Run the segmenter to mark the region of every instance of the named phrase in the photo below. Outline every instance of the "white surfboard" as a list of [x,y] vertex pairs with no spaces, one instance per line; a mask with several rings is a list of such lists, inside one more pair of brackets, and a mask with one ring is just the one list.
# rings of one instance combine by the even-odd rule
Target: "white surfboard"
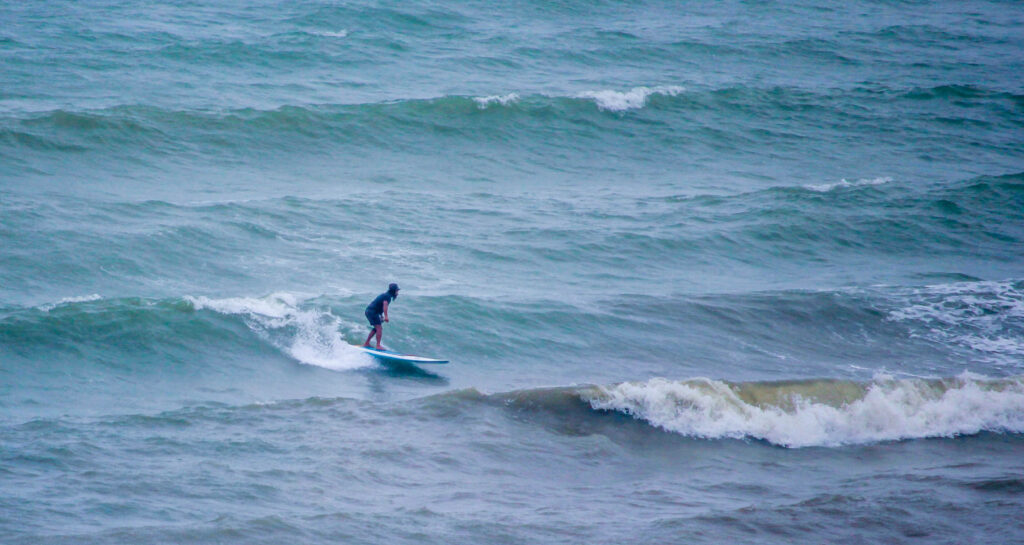
[[391,350],[385,349],[379,350],[375,348],[363,346],[357,346],[356,348],[363,352],[380,360],[416,364],[444,364],[449,362],[445,360],[414,355],[402,354]]

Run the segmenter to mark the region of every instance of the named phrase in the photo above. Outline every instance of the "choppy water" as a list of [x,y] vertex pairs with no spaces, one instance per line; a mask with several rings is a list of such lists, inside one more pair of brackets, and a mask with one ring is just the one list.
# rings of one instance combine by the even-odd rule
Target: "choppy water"
[[[0,3],[0,541],[7,543],[561,543],[1016,542],[1024,534],[1024,122],[1024,10],[1014,2],[681,3],[663,2],[396,3],[70,2]],[[425,369],[382,366],[350,348],[365,337],[362,308],[392,280],[403,285],[384,342],[403,351],[448,357],[452,364]]]

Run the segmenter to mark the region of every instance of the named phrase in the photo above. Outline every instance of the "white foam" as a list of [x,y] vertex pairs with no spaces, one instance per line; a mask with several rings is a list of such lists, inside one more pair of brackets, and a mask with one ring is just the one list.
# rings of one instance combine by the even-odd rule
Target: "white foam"
[[888,177],[879,177],[868,179],[860,179],[853,182],[843,179],[839,182],[829,184],[809,185],[803,186],[807,189],[820,192],[826,192],[841,188],[857,187],[882,185],[892,182],[892,178]]
[[479,109],[485,109],[492,104],[498,104],[502,106],[506,106],[519,100],[520,96],[516,93],[510,93],[505,95],[495,95],[483,97],[476,97],[473,99],[478,105]]
[[48,312],[57,307],[67,304],[96,301],[103,298],[98,294],[89,294],[91,295],[67,297],[60,299],[58,302],[41,305],[38,308],[43,311]]
[[1006,354],[1020,356],[1024,356],[1024,339],[1009,337],[995,337],[991,338],[969,335],[964,335],[959,338],[959,340],[973,349],[979,351],[1000,354]]
[[372,361],[343,338],[339,330],[342,325],[341,320],[326,310],[303,307],[300,299],[293,294],[277,293],[261,298],[235,298],[213,299],[205,297],[186,297],[196,310],[208,309],[223,314],[244,316],[249,327],[260,336],[299,362],[335,370],[347,370],[371,365]]
[[645,87],[635,87],[628,91],[623,92],[611,90],[588,91],[574,95],[578,98],[592,99],[599,109],[618,112],[645,107],[650,96],[657,94],[671,96],[675,96],[683,92],[684,88],[677,86],[658,86],[653,88]]
[[315,31],[311,33],[313,34],[326,37],[344,38],[349,35],[349,31],[346,29],[342,29],[337,31]]
[[832,446],[929,437],[949,437],[986,431],[1024,433],[1024,383],[1020,377],[996,383],[965,374],[959,377],[951,388],[936,388],[934,383],[916,379],[895,380],[885,377],[878,377],[868,386],[863,398],[838,407],[793,396],[791,407],[759,406],[744,402],[729,384],[708,379],[681,381],[655,379],[642,383],[626,383],[599,389],[590,402],[595,409],[620,411],[666,430],[688,436],[704,438],[757,438],[785,447]]
[[197,297],[188,296],[184,298],[191,303],[196,310],[208,309],[225,314],[243,314],[256,315],[267,318],[284,318],[295,312],[298,301],[294,295],[283,293],[276,293],[263,298],[235,298],[213,299],[201,296]]
[[903,300],[900,307],[890,312],[886,319],[907,323],[915,336],[938,342],[953,343],[993,356],[1003,356],[1002,363],[1019,363],[1020,356],[1024,355],[1024,338],[1020,333],[1024,328],[1024,290],[1013,282],[984,281],[980,282],[964,282],[930,286],[910,290],[899,295]]

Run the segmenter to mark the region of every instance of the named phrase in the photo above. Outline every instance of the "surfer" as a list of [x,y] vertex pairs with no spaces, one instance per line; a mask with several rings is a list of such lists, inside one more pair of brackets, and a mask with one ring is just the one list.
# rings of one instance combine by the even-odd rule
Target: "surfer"
[[389,304],[397,298],[400,287],[395,283],[390,283],[387,291],[379,295],[366,307],[365,314],[370,324],[372,329],[363,346],[369,347],[372,338],[376,335],[376,349],[381,350],[382,324],[382,317],[384,322],[389,322],[388,313]]

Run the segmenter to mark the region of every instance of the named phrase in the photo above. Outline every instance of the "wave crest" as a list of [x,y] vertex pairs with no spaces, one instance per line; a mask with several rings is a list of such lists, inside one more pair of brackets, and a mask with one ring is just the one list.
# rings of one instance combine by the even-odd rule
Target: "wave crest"
[[853,187],[876,186],[886,184],[892,182],[892,177],[879,177],[868,179],[859,179],[851,182],[843,178],[840,182],[825,184],[817,184],[805,185],[804,187],[813,191],[822,192],[828,192],[833,190]]
[[494,95],[482,97],[476,97],[473,99],[482,110],[493,104],[497,104],[501,106],[507,106],[518,101],[520,98],[518,94],[513,92],[505,95]]
[[597,91],[587,91],[577,94],[576,98],[592,99],[599,109],[617,112],[643,108],[647,103],[649,98],[654,95],[663,95],[673,97],[683,92],[684,88],[677,86],[659,86],[651,88],[642,86],[635,87],[628,91],[601,90]]
[[208,309],[221,314],[243,316],[248,327],[259,336],[300,362],[335,370],[347,370],[371,365],[371,360],[348,343],[339,332],[341,320],[326,310],[301,307],[298,297],[285,293],[277,293],[261,298],[251,298],[245,297],[217,299],[189,296],[185,298],[196,310]]

